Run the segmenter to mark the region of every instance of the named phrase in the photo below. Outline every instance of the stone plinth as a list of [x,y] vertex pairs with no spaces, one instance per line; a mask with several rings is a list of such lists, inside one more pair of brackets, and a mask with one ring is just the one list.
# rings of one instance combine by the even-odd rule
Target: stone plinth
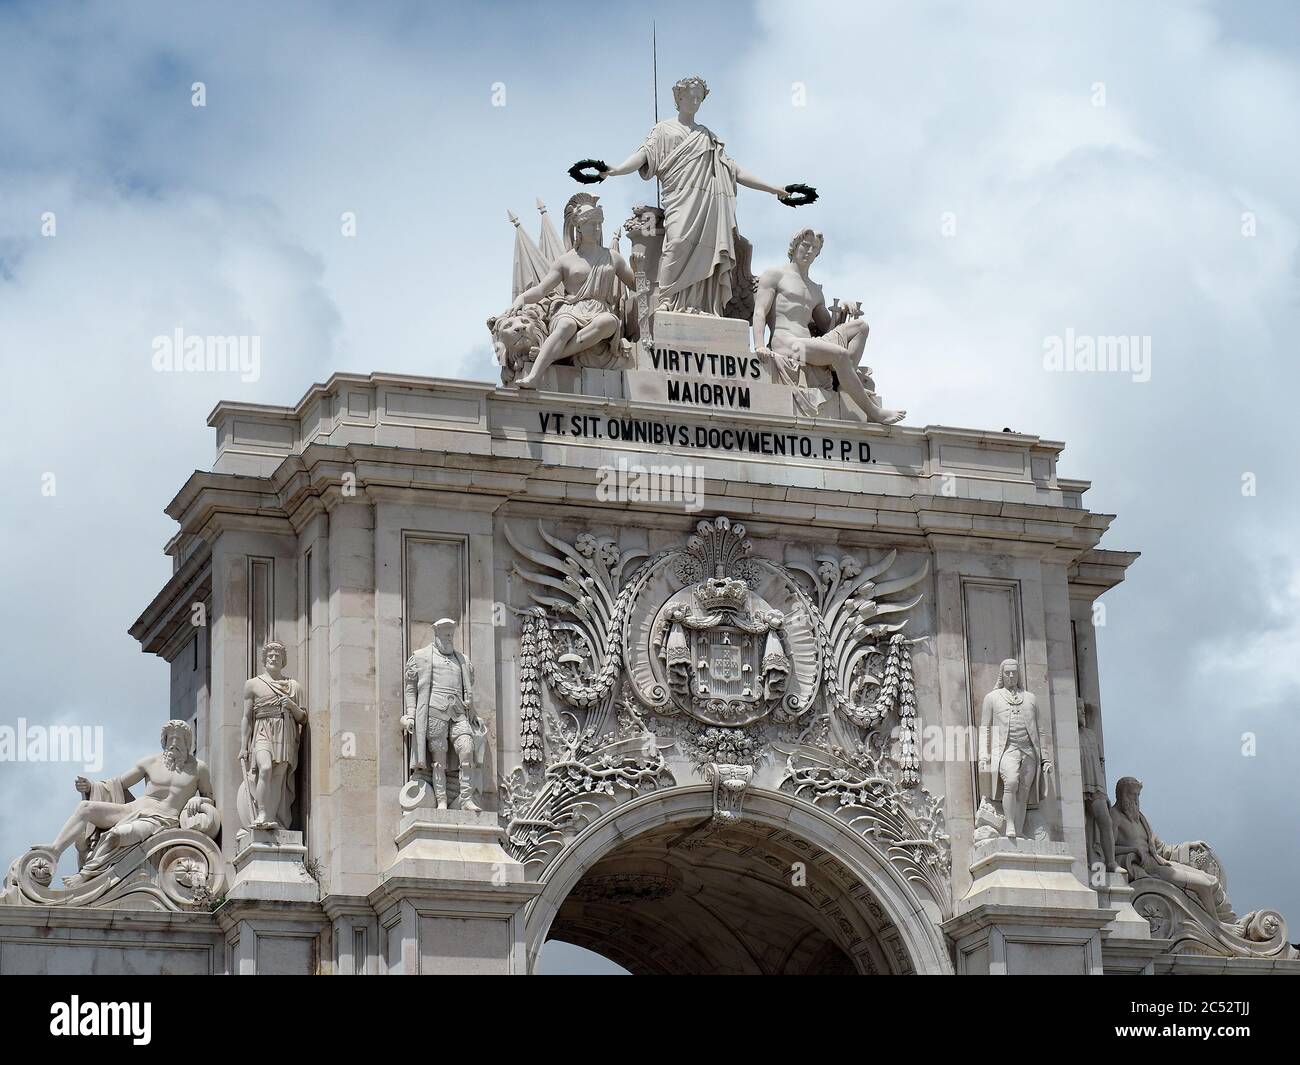
[[317,975],[329,970],[324,950],[330,925],[315,898],[297,901],[284,901],[285,891],[277,899],[229,899],[215,914],[225,935],[226,971],[228,975]]
[[1127,874],[1107,872],[1105,888],[1098,888],[1099,904],[1103,907],[1116,910],[1116,916],[1102,932],[1108,940],[1123,940],[1146,941],[1151,939],[1150,923],[1138,914],[1132,903],[1133,889],[1129,884]]
[[981,906],[1018,906],[1044,908],[1097,909],[1097,894],[1077,879],[1072,870],[1074,860],[1066,844],[1052,841],[999,838],[977,842],[973,847],[970,866],[972,881],[970,889],[954,906],[955,913],[962,914]]
[[394,975],[449,974],[523,974],[526,970],[522,915],[524,907],[542,888],[526,882],[524,867],[503,850],[504,835],[495,813],[436,809],[423,804],[405,813],[396,836],[397,856],[368,900],[378,916],[378,958],[381,972]]
[[[654,348],[669,351],[685,351],[707,355],[712,354],[748,355],[751,351],[750,340],[750,323],[741,320],[658,310],[654,319]],[[637,356],[642,360],[648,360],[648,353],[640,351]],[[650,368],[647,361],[643,361],[640,368]],[[770,375],[766,374],[760,379],[770,381]]]
[[656,313],[653,349],[637,343],[632,366],[625,371],[625,397],[637,406],[665,404],[694,411],[709,410],[742,414],[769,414],[791,419],[795,412],[792,388],[774,381],[769,361],[750,350],[748,323],[738,320],[668,312]]
[[216,916],[209,912],[177,912],[64,906],[24,907],[0,905],[0,976],[47,976],[94,975],[98,977],[134,976],[219,975],[225,971],[226,958],[222,929]]
[[972,847],[970,868],[972,883],[967,893],[953,906],[956,916],[943,927],[954,942],[958,974],[987,975],[1057,974],[1062,975],[1098,975],[1102,973],[1101,931],[1115,916],[1114,910],[1098,908],[1098,894],[1073,875],[1074,859],[1067,844],[1048,840],[998,838],[976,842]]
[[274,900],[300,902],[319,902],[319,885],[306,869],[307,852],[301,832],[283,830],[244,829],[236,836],[235,879],[227,898],[241,900]]
[[394,862],[383,875],[384,880],[406,877],[419,877],[487,882],[493,884],[522,883],[525,878],[523,866],[507,855],[502,846],[504,834],[495,813],[458,810],[438,810],[429,806],[420,806],[406,813],[402,818],[395,841],[398,850]]
[[1101,975],[1103,971],[1102,939],[1100,931],[1113,915],[1113,911],[1084,907],[980,904],[943,924],[943,930],[955,945],[956,973],[960,975]]

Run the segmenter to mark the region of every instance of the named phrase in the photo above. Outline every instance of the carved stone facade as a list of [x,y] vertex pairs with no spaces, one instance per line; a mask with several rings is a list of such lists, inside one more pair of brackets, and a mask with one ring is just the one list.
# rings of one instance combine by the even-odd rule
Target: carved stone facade
[[[1232,913],[1223,870],[1206,842],[1164,846],[1127,798],[1107,808],[1093,606],[1138,556],[1099,546],[1112,518],[1084,505],[1088,483],[1059,476],[1060,443],[1021,433],[909,426],[876,395],[860,303],[827,299],[809,273],[823,236],[799,229],[777,268],[734,229],[737,184],[795,206],[816,197],[808,186],[771,186],[740,170],[711,131],[693,121],[708,87],[691,77],[674,86],[680,119],[662,121],[624,164],[578,163],[575,177],[658,176],[664,207],[635,209],[630,263],[605,241],[599,198],[579,192],[564,204],[564,246],[545,215],[538,244],[517,223],[511,308],[488,320],[502,385],[381,374],[336,374],[289,407],[221,402],[210,417],[218,452],[171,500],[173,574],[130,630],[146,652],[194,668],[175,672],[164,750],[111,781],[77,781],[82,796],[59,838],[17,857],[0,892],[0,972],[531,973],[549,937],[589,946],[638,973],[910,973],[1194,972],[1208,954],[1225,970],[1300,969],[1277,912]],[[55,887],[60,856],[76,841],[79,869]]]
[[[0,955],[25,971],[90,963],[124,971],[529,972],[549,936],[592,947],[637,972],[1168,971],[1194,966],[1208,954],[1229,965],[1295,966],[1280,915],[1208,916],[1178,884],[1114,872],[1093,890],[1085,818],[1078,699],[1087,699],[1096,744],[1102,718],[1090,610],[1136,556],[1097,547],[1110,518],[1082,506],[1086,484],[1057,476],[1059,445],[1025,435],[828,422],[775,425],[756,415],[696,415],[700,435],[673,411],[600,397],[387,377],[337,375],[291,408],[220,405],[212,418],[219,446],[214,469],[195,473],[172,502],[174,575],[132,629],[146,651],[170,658],[189,653],[191,603],[205,603],[211,652],[200,682],[179,689],[225,830],[166,829],[123,856],[102,895],[55,887],[52,862],[37,849],[15,861],[0,908]],[[245,689],[271,643],[284,646],[285,695],[303,715],[287,825],[240,832]],[[1001,795],[982,786],[977,746],[981,709],[1009,658],[1035,702],[1040,739],[1054,765],[1029,812],[1024,839],[1007,840]],[[450,715],[444,769],[448,797],[461,796],[454,723],[463,700],[481,721],[472,756],[474,809],[439,809],[411,763],[403,722],[412,655],[443,638],[459,690],[432,665],[415,669],[415,695]],[[602,490],[605,470],[688,463],[699,470],[700,508]],[[78,944],[32,946],[28,912],[75,908]],[[111,916],[118,907],[171,911],[165,934],[127,934]],[[288,704],[275,703],[276,721],[298,721]]]

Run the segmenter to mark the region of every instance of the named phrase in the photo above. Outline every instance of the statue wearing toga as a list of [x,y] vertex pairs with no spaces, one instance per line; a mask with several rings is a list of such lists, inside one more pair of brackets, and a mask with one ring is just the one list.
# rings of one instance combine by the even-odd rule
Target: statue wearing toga
[[732,297],[732,271],[736,264],[736,194],[738,185],[769,193],[788,203],[792,202],[786,188],[771,185],[746,172],[725,152],[722,140],[708,128],[695,122],[695,116],[709,89],[699,76],[680,79],[672,88],[678,116],[655,124],[642,147],[620,165],[600,170],[600,179],[638,172],[645,179],[658,178],[661,185],[665,232],[658,277],[659,309],[721,316]]

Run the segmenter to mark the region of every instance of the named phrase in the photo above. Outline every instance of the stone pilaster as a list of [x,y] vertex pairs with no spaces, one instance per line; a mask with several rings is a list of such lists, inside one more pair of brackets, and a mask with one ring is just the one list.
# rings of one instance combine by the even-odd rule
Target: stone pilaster
[[368,501],[343,499],[330,508],[329,563],[329,785],[319,804],[328,809],[332,828],[327,852],[322,856],[327,891],[362,895],[375,886],[376,848],[377,759],[375,753],[377,706],[375,667],[375,554],[374,511]]
[[317,903],[258,900],[231,900],[215,914],[226,936],[226,972],[230,975],[316,975],[322,972],[322,958],[327,955],[330,926]]

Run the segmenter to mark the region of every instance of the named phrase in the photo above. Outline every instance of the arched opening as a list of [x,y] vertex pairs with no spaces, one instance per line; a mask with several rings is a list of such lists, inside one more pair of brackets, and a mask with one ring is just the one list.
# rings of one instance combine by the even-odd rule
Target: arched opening
[[586,830],[552,864],[543,879],[546,888],[529,915],[529,951],[534,963],[543,942],[552,938],[592,950],[635,974],[891,974],[952,971],[935,910],[916,898],[906,882],[868,842],[816,807],[784,794],[757,790],[746,796],[742,820],[721,825],[713,821],[711,788],[691,787],[645,796],[617,809]]
[[628,970],[595,951],[552,937],[546,941],[538,960],[537,975],[629,975]]

